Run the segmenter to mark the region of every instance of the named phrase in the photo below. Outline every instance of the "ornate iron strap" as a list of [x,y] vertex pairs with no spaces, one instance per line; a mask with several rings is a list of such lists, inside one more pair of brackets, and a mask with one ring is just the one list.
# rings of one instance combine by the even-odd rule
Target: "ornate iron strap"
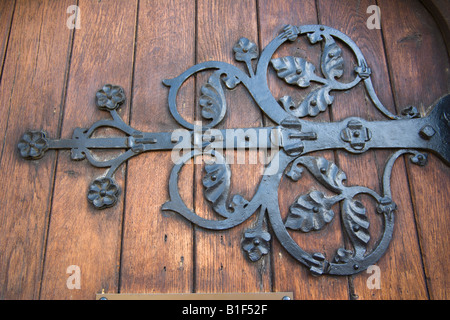
[[[412,163],[423,166],[428,156],[416,150],[427,150],[436,154],[448,165],[450,161],[449,141],[450,95],[441,98],[428,116],[421,118],[415,107],[408,107],[399,115],[394,115],[385,108],[376,96],[370,77],[371,71],[360,50],[350,38],[337,30],[322,25],[288,26],[260,54],[256,44],[242,37],[233,48],[236,60],[246,63],[247,72],[227,63],[213,61],[200,63],[190,68],[176,78],[162,81],[169,88],[168,103],[171,114],[185,130],[186,135],[169,132],[141,132],[131,127],[122,120],[116,110],[125,100],[124,90],[118,86],[106,85],[95,94],[97,107],[110,113],[112,119],[97,121],[89,129],[75,128],[72,139],[49,139],[43,131],[32,131],[25,134],[17,145],[22,158],[33,160],[40,159],[48,149],[70,149],[73,161],[86,159],[95,167],[108,168],[105,175],[94,180],[87,191],[87,198],[96,209],[111,208],[116,202],[120,190],[113,176],[119,166],[132,157],[148,151],[175,150],[189,148],[176,160],[169,179],[170,201],[163,204],[162,209],[177,212],[195,225],[212,230],[222,230],[235,227],[256,213],[260,216],[255,227],[244,232],[241,246],[251,261],[257,261],[270,250],[271,235],[263,226],[267,216],[274,234],[284,248],[297,260],[309,268],[313,274],[351,275],[361,271],[378,261],[386,250],[392,237],[396,205],[392,199],[390,184],[391,171],[395,160],[403,154],[410,154]],[[306,156],[310,152],[333,149],[343,149],[354,154],[377,148],[397,149],[387,161],[382,180],[382,194],[365,187],[344,185],[346,174],[330,161],[322,157]],[[257,191],[250,201],[236,194],[229,200],[230,168],[220,150],[265,148],[269,146],[280,149],[266,168]],[[223,84],[230,90],[242,84],[267,116],[276,123],[275,127],[254,128],[252,140],[249,129],[242,129],[244,136],[230,138],[225,130],[212,129],[224,119],[226,112],[226,103]],[[332,104],[334,98],[330,93],[335,90],[349,90],[362,81],[375,107],[390,120],[370,121],[354,117],[332,123],[315,123],[301,119],[306,116],[315,116]],[[335,217],[331,206],[341,202],[341,217],[343,225],[352,245],[351,249],[339,248],[334,258],[327,261],[324,253],[306,253],[290,236],[288,229],[303,232],[317,231],[326,227]],[[210,220],[201,217],[187,207],[180,196],[178,188],[178,176],[183,165],[195,157],[207,154],[214,158],[206,164],[203,180],[204,195],[221,219]],[[201,115],[208,122],[199,129],[180,115],[177,108],[176,97],[179,89],[190,76],[205,70],[213,70],[212,74],[202,88],[199,103],[202,108]],[[298,197],[290,207],[287,217],[283,222],[278,203],[278,187],[284,175],[295,181],[300,179],[305,168],[321,184],[335,195],[330,197],[319,191],[313,191]],[[300,36],[307,36],[311,44],[322,43],[320,73],[312,63],[302,58],[290,56],[271,59],[276,50],[287,41],[294,41]],[[276,71],[278,76],[290,85],[306,88],[313,82],[318,84],[303,101],[296,103],[288,95],[276,101],[268,88],[267,75],[269,64]],[[364,205],[354,197],[361,194],[369,195],[376,202],[378,214],[384,219],[382,238],[371,251],[367,253],[367,245],[370,238],[369,223]],[[354,79],[347,83],[339,82],[344,70],[342,50],[336,40],[346,44],[356,58],[357,66],[354,70]],[[119,149],[125,151],[117,157],[106,161],[98,160],[90,151],[97,149]],[[123,132],[126,137],[94,138],[92,133],[101,127],[115,128]],[[258,60],[255,69],[252,60]]]

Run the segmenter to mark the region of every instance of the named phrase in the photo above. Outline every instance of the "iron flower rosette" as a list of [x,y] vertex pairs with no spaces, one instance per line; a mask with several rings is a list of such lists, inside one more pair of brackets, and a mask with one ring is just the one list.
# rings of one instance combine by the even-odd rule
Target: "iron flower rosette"
[[[450,164],[449,131],[448,132],[450,95],[443,97],[435,104],[431,113],[422,119],[416,109],[410,106],[399,115],[393,114],[383,106],[376,95],[370,79],[371,71],[358,47],[349,37],[334,29],[319,25],[286,26],[281,34],[271,41],[261,53],[255,43],[245,38],[240,39],[233,48],[236,61],[246,62],[247,71],[233,65],[216,61],[206,61],[193,66],[175,78],[162,81],[170,88],[168,98],[169,110],[176,122],[193,133],[196,125],[185,120],[177,109],[177,92],[186,80],[196,73],[213,69],[212,73],[201,89],[201,95],[197,102],[202,109],[200,116],[209,122],[202,128],[211,129],[225,119],[227,107],[224,89],[232,89],[242,84],[260,108],[277,126],[258,128],[262,132],[270,132],[270,141],[281,148],[268,166],[252,199],[245,199],[242,195],[230,194],[231,168],[219,151],[209,149],[212,141],[206,131],[202,138],[202,149],[187,153],[175,163],[169,177],[169,200],[162,206],[162,210],[176,212],[198,227],[216,231],[234,228],[247,220],[259,210],[260,214],[256,227],[245,230],[241,244],[250,261],[258,261],[270,251],[271,232],[287,252],[310,270],[313,275],[351,275],[366,269],[377,262],[386,251],[393,235],[396,206],[392,199],[390,181],[394,161],[404,154],[412,154],[411,163],[422,166],[426,164],[428,157],[415,149],[431,150],[442,157],[446,164]],[[73,160],[87,159],[94,167],[109,168],[105,175],[93,181],[88,190],[87,199],[97,209],[109,208],[117,203],[119,188],[113,178],[117,169],[130,158],[147,151],[174,150],[175,142],[169,132],[142,132],[125,123],[116,110],[125,102],[125,93],[121,87],[108,84],[96,92],[95,103],[100,110],[108,111],[112,119],[99,120],[88,129],[76,128],[71,139],[47,139],[43,131],[27,132],[19,142],[18,149],[24,159],[38,160],[47,149],[69,149]],[[315,151],[342,149],[355,154],[362,153],[372,148],[399,149],[387,160],[383,175],[381,193],[360,185],[346,185],[346,173],[326,158],[306,155]],[[330,108],[334,100],[332,92],[350,90],[362,81],[375,107],[390,120],[401,120],[389,124],[385,121],[369,121],[354,117],[328,124],[310,122],[300,118],[316,116]],[[219,161],[205,165],[205,174],[203,178],[204,196],[221,219],[205,219],[187,207],[180,195],[178,181],[180,170],[191,159],[205,154],[214,155]],[[327,260],[324,253],[304,251],[291,235],[294,231],[315,232],[326,228],[332,221],[335,214],[331,206],[340,204],[340,220],[352,247],[338,248],[334,259]],[[300,180],[305,169],[328,193],[313,189],[297,197],[289,209],[287,218],[283,218],[279,205],[278,190],[284,174],[295,182]],[[289,56],[272,59],[275,52],[285,41],[293,41],[299,36],[307,36],[311,44],[322,43],[322,51],[319,68],[303,57]],[[278,76],[291,86],[312,89],[303,100],[295,102],[292,96],[283,96],[278,101],[271,94],[266,80],[270,63]],[[359,195],[369,195],[377,204],[377,211],[383,220],[383,232],[374,249],[367,246],[372,236],[369,231],[370,221],[363,203],[357,200]],[[353,80],[346,83],[339,81],[344,72],[343,43],[352,51],[358,63]],[[115,158],[102,161],[91,154],[90,149],[121,149],[125,151]],[[93,132],[101,127],[114,128],[124,133],[126,137],[94,137]],[[246,149],[252,146],[243,138],[233,143],[233,149]],[[267,149],[267,138],[256,144]]]
[[103,177],[93,181],[89,188],[88,195],[88,200],[93,204],[96,209],[102,209],[114,206],[117,201],[117,196],[119,192],[119,188],[114,181],[114,180],[108,177]]
[[125,102],[125,93],[122,87],[110,84],[106,84],[101,89],[97,91],[96,96],[96,104],[99,109],[107,111],[111,111],[116,109]]
[[18,148],[21,156],[25,159],[32,160],[36,160],[41,158],[48,149],[49,145],[49,142],[44,131],[29,131],[23,135],[18,144]]
[[244,239],[242,243],[242,248],[247,254],[249,259],[254,262],[260,260],[263,255],[268,255],[270,248],[270,241],[271,237],[270,233],[261,230],[259,228],[247,230],[244,234]]

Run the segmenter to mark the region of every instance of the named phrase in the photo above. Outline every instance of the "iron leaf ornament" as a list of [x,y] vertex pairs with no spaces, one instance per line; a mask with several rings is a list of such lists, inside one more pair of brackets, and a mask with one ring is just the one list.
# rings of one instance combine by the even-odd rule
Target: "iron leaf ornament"
[[[390,180],[394,162],[402,155],[409,155],[412,163],[421,166],[426,164],[427,156],[424,151],[432,152],[450,165],[450,94],[436,101],[429,116],[421,117],[416,108],[409,106],[397,116],[385,108],[376,95],[371,80],[371,70],[357,45],[346,35],[335,29],[321,25],[288,26],[261,51],[256,44],[245,38],[240,38],[232,49],[237,61],[245,64],[244,70],[225,62],[207,61],[193,66],[175,78],[162,81],[168,88],[168,107],[173,117],[188,134],[183,141],[190,149],[176,160],[169,177],[169,200],[162,205],[162,209],[176,212],[197,226],[211,230],[223,230],[236,227],[257,213],[258,218],[255,226],[243,232],[242,249],[251,261],[257,261],[269,253],[273,235],[296,260],[306,266],[315,275],[352,275],[366,269],[377,262],[385,252],[392,238],[396,206],[391,193]],[[121,119],[116,109],[127,99],[123,88],[107,83],[96,94],[95,100],[98,108],[110,114],[110,118],[98,121],[88,129],[76,128],[71,139],[49,139],[44,131],[30,131],[24,134],[18,144],[19,155],[28,160],[39,160],[48,149],[69,149],[73,160],[86,160],[93,166],[106,169],[105,175],[95,178],[87,191],[88,201],[97,209],[105,209],[115,205],[120,194],[119,186],[114,180],[114,172],[130,158],[149,151],[174,151],[181,141],[170,132],[142,132],[131,127]],[[347,186],[347,176],[336,164],[322,157],[307,155],[313,151],[342,149],[354,154],[363,153],[370,149],[391,149],[395,152],[387,159],[382,180],[382,193],[363,186]],[[266,167],[257,190],[252,199],[230,194],[231,169],[221,151],[226,147],[236,150],[267,147],[269,143],[280,148]],[[225,91],[243,84],[261,110],[277,125],[273,127],[253,128],[258,135],[258,139],[250,139],[246,136],[230,140],[224,130],[213,129],[226,117],[227,108]],[[368,121],[362,118],[352,117],[339,122],[324,123],[305,120],[327,110],[335,99],[332,92],[350,90],[359,83],[363,84],[376,109],[388,119],[383,121]],[[219,219],[205,219],[189,209],[181,198],[178,187],[178,176],[183,166],[191,159],[206,154],[213,159],[204,166],[203,184],[205,197]],[[334,204],[341,204],[340,218],[352,248],[337,248],[335,256],[328,260],[323,252],[306,252],[294,241],[289,232],[309,233],[324,230],[336,217]],[[200,129],[197,141],[191,139],[197,129],[195,124],[185,120],[178,111],[176,99],[179,89],[188,78],[202,71],[213,71],[201,89],[198,103],[201,108],[201,116],[206,122]],[[299,195],[290,206],[287,216],[283,218],[279,208],[278,188],[284,176],[299,184],[306,171],[330,193],[314,190]],[[322,44],[319,66],[301,57],[291,56],[273,58],[275,51],[286,42],[296,41],[298,37],[306,37],[312,45]],[[288,95],[277,100],[270,92],[267,81],[267,72],[271,67],[286,84],[303,89],[311,87],[310,93],[300,102]],[[370,222],[364,204],[357,199],[362,194],[374,200],[377,214],[383,219],[382,235],[374,248],[369,251],[368,244],[372,236],[369,232]],[[344,67],[342,44],[353,54],[357,62],[351,82],[342,82]],[[101,127],[115,128],[126,136],[94,138],[93,133]],[[101,161],[93,155],[92,150],[123,150],[121,154],[112,159]]]

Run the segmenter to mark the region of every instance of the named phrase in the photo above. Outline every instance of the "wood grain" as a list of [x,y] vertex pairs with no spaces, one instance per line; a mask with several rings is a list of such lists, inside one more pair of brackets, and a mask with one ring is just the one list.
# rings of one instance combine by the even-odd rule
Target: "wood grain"
[[[118,288],[123,205],[123,194],[114,208],[108,210],[98,211],[91,206],[86,199],[88,187],[95,178],[104,174],[104,170],[94,168],[86,161],[78,163],[71,160],[69,151],[60,151],[58,158],[58,162],[43,276],[41,299],[94,299],[97,292],[117,292]],[[70,138],[75,127],[88,127],[97,120],[110,117],[107,113],[97,109],[95,105],[95,94],[104,84],[109,83],[122,86],[126,92],[131,92],[131,72],[133,65],[133,56],[135,35],[136,1],[125,2],[109,1],[96,2],[81,0],[79,6],[81,13],[81,28],[75,31],[74,41],[68,82],[67,95],[61,137]],[[68,289],[66,282],[71,273],[67,273],[67,268],[73,264],[80,268],[80,279],[81,289]],[[128,118],[129,99],[118,111],[126,122]],[[123,167],[116,174],[115,180],[124,191]]]
[[[140,293],[193,292],[193,233],[191,225],[175,212],[161,212],[161,206],[169,200],[168,191],[169,174],[173,166],[170,152],[150,152],[130,161],[128,171],[126,202],[121,269],[121,292]],[[140,130],[159,132],[170,132],[180,127],[173,119],[167,105],[168,88],[162,84],[162,80],[176,77],[195,63],[195,1],[178,2],[174,1],[140,1],[138,22],[131,125]],[[179,93],[177,101],[181,107],[180,113],[189,121],[193,122],[194,83],[188,81]],[[192,207],[193,195],[193,165],[186,165],[180,176],[179,188],[183,191],[182,195],[188,206]]]
[[15,1],[4,1],[0,3],[0,81],[1,79],[4,64],[4,60],[10,33],[10,29],[14,10],[15,5]]
[[[313,277],[308,269],[289,255],[275,239],[273,245],[273,283],[274,291],[294,291],[294,299],[347,299],[349,295],[346,277]],[[287,24],[298,25],[317,24],[317,13],[314,1],[285,1],[281,2],[265,1],[259,1],[260,32],[261,46],[266,46],[283,28]],[[304,234],[295,231],[290,233],[293,238],[305,251],[313,253],[318,252],[324,252],[328,257],[333,255],[336,248],[343,246],[343,239],[339,219],[334,219],[330,226],[319,232],[313,232],[309,234]],[[311,176],[305,173],[299,182],[294,182],[284,177],[278,189],[280,210],[285,219],[289,208],[298,196],[320,188],[320,184]],[[311,46],[305,37],[300,37],[296,42],[283,44],[277,51],[273,57],[280,57],[292,55],[304,58],[318,66],[321,49],[319,45]],[[274,97],[278,99],[285,95],[291,95],[298,104],[310,92],[287,84],[276,76],[274,71],[271,67],[268,78],[270,89]],[[313,118],[307,120],[329,122],[331,117],[328,110]],[[333,152],[316,153],[334,162]],[[270,120],[265,121],[270,124]]]
[[[420,250],[418,245],[417,232],[414,222],[404,162],[399,160],[395,167],[392,177],[393,200],[398,206],[394,235],[389,248],[385,254],[376,264],[380,269],[380,289],[371,289],[366,285],[371,274],[366,272],[353,276],[352,284],[354,289],[353,297],[363,299],[427,299],[423,272],[420,260]],[[368,29],[365,24],[369,16],[365,11],[372,3],[368,1],[345,1],[334,7],[330,0],[320,0],[318,6],[320,14],[320,22],[343,32],[353,39],[362,51],[372,71],[378,97],[393,114],[397,113],[393,101],[384,49],[380,31],[376,29]],[[338,152],[338,162],[341,169],[347,173],[348,185],[362,185],[382,193],[380,186],[385,162],[392,151],[367,151],[364,155],[351,155],[345,152]],[[370,120],[386,120],[383,116],[377,111],[367,95],[362,83],[348,92],[336,94],[336,100],[332,109],[333,121],[339,121],[351,116],[357,116]],[[368,244],[370,248],[376,244],[382,233],[382,224],[381,217],[376,213],[373,200],[362,197],[361,200],[366,207],[369,220],[371,224],[369,230],[372,239]],[[355,63],[346,51],[344,57],[346,66],[351,70]],[[384,32],[395,32],[395,28]],[[403,252],[408,252],[407,257]]]
[[[116,179],[121,188],[120,200],[114,208],[97,212],[86,200],[88,185],[105,171],[91,167],[87,161],[73,162],[69,151],[50,152],[38,161],[23,161],[17,150],[17,142],[25,131],[43,128],[51,138],[71,138],[75,127],[89,127],[94,121],[110,117],[95,107],[94,94],[103,84],[112,83],[125,87],[127,102],[119,110],[120,115],[136,129],[147,131],[170,131],[181,128],[172,118],[167,105],[168,88],[163,86],[162,79],[174,78],[196,63],[213,60],[231,63],[245,70],[247,66],[234,60],[233,46],[240,37],[247,37],[262,49],[287,25],[325,24],[348,34],[362,51],[372,71],[372,80],[379,98],[391,112],[398,113],[407,105],[416,105],[424,116],[433,102],[450,90],[449,58],[444,36],[436,23],[446,15],[432,17],[421,1],[244,0],[234,1],[217,0],[159,1],[80,0],[76,1],[0,1],[0,178],[0,299],[92,299],[103,290],[107,293],[237,293],[294,291],[294,299],[448,299],[450,283],[448,220],[450,169],[432,154],[426,167],[415,166],[405,157],[397,160],[393,170],[391,183],[393,199],[398,206],[394,236],[388,250],[378,263],[381,273],[381,289],[368,289],[369,274],[364,272],[351,277],[313,277],[308,270],[289,255],[275,238],[271,242],[271,253],[255,263],[247,258],[241,246],[244,231],[255,226],[257,215],[236,228],[220,232],[204,230],[194,226],[174,212],[161,212],[161,205],[168,200],[168,178],[173,165],[170,152],[149,152],[132,159],[117,172]],[[381,193],[380,180],[389,151],[379,150],[357,155],[334,151],[315,153],[336,163],[347,175],[347,185],[364,185]],[[329,110],[306,120],[326,122],[357,116],[371,120],[384,119],[373,106],[361,84],[348,92],[332,92],[335,101]],[[243,86],[239,84],[235,90],[226,90],[227,114],[218,129],[274,125],[261,112]],[[289,232],[294,240],[308,252],[323,252],[331,260],[337,248],[351,245],[344,235],[339,216],[339,205],[334,205],[335,219],[323,231],[311,233]],[[187,205],[203,218],[219,219],[204,196],[202,164],[188,163],[182,170],[179,181],[180,192]],[[260,181],[263,165],[248,164],[232,164],[230,199],[237,193],[250,201]],[[201,120],[199,102],[201,88],[211,73],[203,72],[187,80],[178,94],[180,112],[187,121]],[[315,189],[330,193],[306,172],[298,183],[283,178],[278,191],[280,209],[284,220],[292,202],[300,195]],[[319,66],[321,44],[311,45],[305,36],[279,49],[273,57],[292,55],[304,58]],[[310,91],[287,85],[269,66],[268,78],[270,90],[276,99],[289,94],[298,102]],[[370,218],[371,247],[376,244],[382,224],[372,199],[361,197]],[[366,28],[367,7],[374,4],[381,7],[382,30]],[[67,7],[76,3],[81,11],[81,29],[67,29]],[[71,265],[80,266],[81,289],[69,290],[66,285]],[[352,78],[355,61],[344,47],[345,71],[343,83]],[[100,130],[99,135],[112,134],[112,130]]]
[[[232,229],[220,232],[213,232],[196,228],[195,238],[196,242],[196,282],[195,286],[196,292],[250,292],[271,291],[270,274],[270,257],[266,256],[256,263],[252,263],[245,255],[241,247],[241,241],[245,230],[252,227],[255,219],[250,219],[245,223]],[[233,47],[242,36],[258,44],[256,5],[254,0],[231,1],[220,0],[212,1],[200,0],[197,6],[198,13],[197,62],[213,60],[235,64],[245,69],[245,64],[239,64],[234,60]],[[242,85],[231,91],[227,91],[227,116],[217,128],[241,128],[262,126],[261,113],[252,100]],[[237,164],[237,155],[233,150],[235,162],[231,164],[231,178],[230,199],[237,194],[242,195],[245,199],[250,200],[254,194],[261,178],[262,164],[249,164],[249,152],[245,154],[245,164]],[[210,204],[203,198],[203,187],[201,181],[204,172],[200,164],[196,165],[195,186],[195,210],[197,214],[212,219],[217,219],[217,215],[212,214]],[[197,79],[197,93],[201,92],[200,87],[207,81],[206,77],[199,75]]]
[[[430,15],[419,2],[401,1],[379,1],[382,12],[382,26],[383,30],[395,29],[395,32],[384,32],[384,38],[395,97],[395,101],[398,106],[403,106],[416,105],[424,116],[428,111],[428,107],[440,96],[450,92],[449,61],[444,42],[435,22]],[[447,254],[449,246],[448,230],[450,226],[449,221],[444,213],[448,212],[449,204],[448,190],[450,190],[450,170],[438,159],[430,155],[428,164],[424,167],[417,167],[407,162],[409,180],[413,200],[415,217],[419,234],[419,239],[430,299],[447,299],[449,295],[449,259]],[[397,16],[396,12],[403,13]]]
[[447,48],[447,52],[450,52],[450,17],[447,12],[450,12],[450,2],[443,0],[420,0],[420,1],[430,13],[433,19],[438,26],[441,32]]
[[[26,130],[45,128],[49,135],[54,136],[58,133],[60,110],[64,102],[65,75],[68,67],[67,60],[70,48],[71,31],[67,29],[61,32],[60,26],[65,26],[65,15],[61,14],[69,4],[69,1],[61,1],[51,6],[43,1],[17,1],[0,89],[0,127],[2,138],[2,147],[0,167],[1,190],[0,205],[0,220],[1,224],[0,241],[0,299],[38,299],[49,215],[55,164],[55,154],[50,154],[38,161],[24,161],[17,150],[17,142]],[[6,9],[4,2],[2,6]]]

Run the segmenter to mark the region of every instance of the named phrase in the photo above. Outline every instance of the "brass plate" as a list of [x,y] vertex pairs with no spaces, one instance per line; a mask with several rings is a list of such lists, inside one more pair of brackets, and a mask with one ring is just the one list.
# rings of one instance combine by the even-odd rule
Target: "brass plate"
[[266,293],[184,293],[162,294],[137,294],[125,293],[121,294],[111,293],[104,293],[96,294],[96,300],[100,300],[102,298],[109,300],[293,300],[293,292],[268,292]]

